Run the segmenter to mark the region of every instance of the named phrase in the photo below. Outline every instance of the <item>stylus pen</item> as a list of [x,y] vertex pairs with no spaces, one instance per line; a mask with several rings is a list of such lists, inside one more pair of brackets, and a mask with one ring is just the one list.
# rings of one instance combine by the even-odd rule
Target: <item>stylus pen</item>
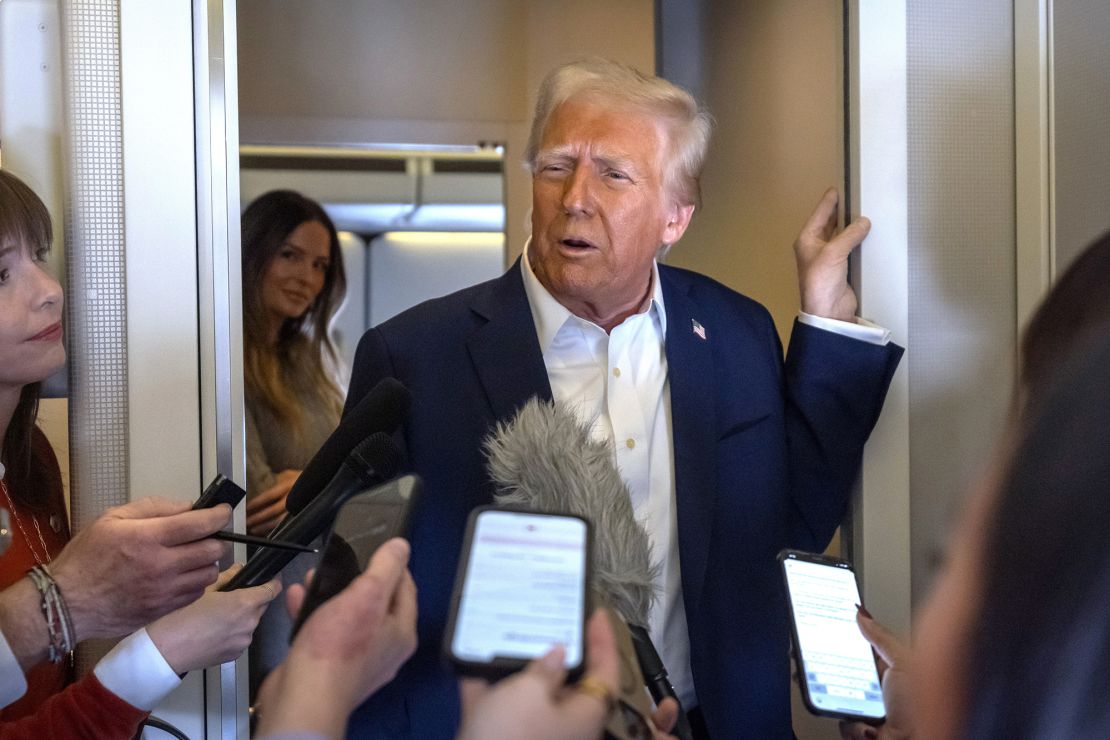
[[309,553],[317,553],[317,549],[295,543],[281,540],[271,540],[266,538],[223,531],[219,531],[209,537],[219,540],[273,548],[291,550]]

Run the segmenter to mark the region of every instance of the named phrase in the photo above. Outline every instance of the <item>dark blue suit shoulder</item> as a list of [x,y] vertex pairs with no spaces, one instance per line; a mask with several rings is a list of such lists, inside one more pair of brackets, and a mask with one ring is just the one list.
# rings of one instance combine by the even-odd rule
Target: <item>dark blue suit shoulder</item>
[[683,293],[695,304],[712,311],[715,316],[726,314],[730,321],[741,320],[760,331],[773,330],[774,324],[771,314],[761,303],[703,274],[682,268],[659,264],[660,277],[666,293],[668,285],[674,291]]

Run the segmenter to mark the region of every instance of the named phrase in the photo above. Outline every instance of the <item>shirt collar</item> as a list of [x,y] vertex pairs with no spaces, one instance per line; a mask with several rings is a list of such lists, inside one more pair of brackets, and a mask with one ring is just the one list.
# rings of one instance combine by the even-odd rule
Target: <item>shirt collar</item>
[[[575,318],[582,321],[555,299],[534,274],[529,258],[530,239],[526,242],[521,259],[521,270],[524,286],[540,344],[541,352],[546,353],[551,346],[556,336],[569,319]],[[660,336],[666,337],[666,314],[657,263],[652,261],[652,288],[650,297],[638,313],[654,311],[654,315],[660,326]]]

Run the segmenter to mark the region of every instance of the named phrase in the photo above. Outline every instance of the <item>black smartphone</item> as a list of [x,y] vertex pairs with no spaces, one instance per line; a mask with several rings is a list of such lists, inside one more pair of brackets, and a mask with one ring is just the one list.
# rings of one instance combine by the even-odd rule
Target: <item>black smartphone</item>
[[856,620],[857,606],[861,601],[855,574],[849,562],[835,558],[792,550],[784,550],[777,555],[784,573],[792,618],[794,650],[804,705],[813,714],[874,723],[885,719],[885,709],[873,649],[861,633]]
[[191,508],[195,510],[210,508],[222,503],[226,503],[233,509],[239,504],[246,495],[245,490],[223,475],[218,473]]
[[392,537],[409,537],[412,511],[422,489],[422,481],[419,476],[410,474],[396,478],[386,483],[351,496],[339,509],[331,530],[326,540],[318,567],[307,588],[305,597],[292,629],[291,641],[310,614],[321,604],[340,592],[365,569],[377,548]]
[[523,668],[530,660],[540,657],[557,643],[566,646],[565,665],[572,679],[581,674],[585,657],[585,622],[587,615],[587,588],[590,570],[591,527],[588,521],[578,516],[479,506],[469,518],[453,595],[444,644],[445,655],[460,673],[496,679]]

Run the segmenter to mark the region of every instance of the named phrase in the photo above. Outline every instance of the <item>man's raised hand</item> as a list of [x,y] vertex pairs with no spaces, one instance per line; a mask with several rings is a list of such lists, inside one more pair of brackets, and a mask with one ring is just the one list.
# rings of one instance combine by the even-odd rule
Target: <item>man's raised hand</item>
[[802,312],[816,316],[850,322],[854,322],[858,304],[857,297],[848,282],[848,256],[854,248],[860,245],[870,230],[870,221],[862,216],[837,234],[837,209],[839,197],[836,188],[828,188],[799,235],[794,245],[797,262]]

